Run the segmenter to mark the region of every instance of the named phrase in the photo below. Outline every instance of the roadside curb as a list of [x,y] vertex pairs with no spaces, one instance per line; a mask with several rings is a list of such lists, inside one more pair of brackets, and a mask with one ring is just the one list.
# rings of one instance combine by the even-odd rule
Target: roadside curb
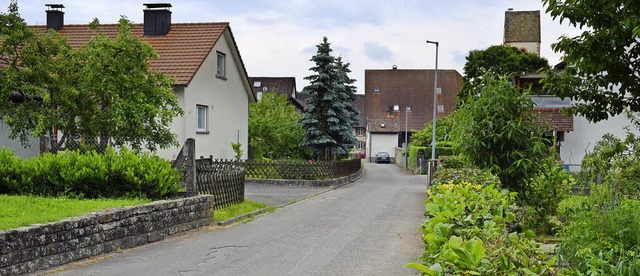
[[337,189],[361,180],[364,176],[365,172],[363,168],[357,174],[356,178],[348,182],[333,186],[327,187],[327,189],[318,193],[314,194],[304,197],[299,200],[291,201],[285,204],[278,206],[272,206],[264,208],[232,218],[223,221],[215,222],[216,225],[221,226],[228,226],[235,223],[243,220],[247,218],[258,216],[262,214],[271,212],[276,210],[308,199],[317,196]]

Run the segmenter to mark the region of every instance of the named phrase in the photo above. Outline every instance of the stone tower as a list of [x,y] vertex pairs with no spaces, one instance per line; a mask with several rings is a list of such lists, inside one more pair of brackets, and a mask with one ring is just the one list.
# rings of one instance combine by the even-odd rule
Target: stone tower
[[540,55],[541,32],[540,21],[540,10],[532,11],[513,11],[513,9],[509,9],[505,12],[504,35],[503,45],[510,45],[518,48],[524,51]]

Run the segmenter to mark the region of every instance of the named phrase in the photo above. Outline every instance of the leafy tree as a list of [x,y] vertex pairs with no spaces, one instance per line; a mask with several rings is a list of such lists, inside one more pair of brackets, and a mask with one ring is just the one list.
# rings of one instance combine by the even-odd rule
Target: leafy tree
[[12,1],[6,14],[0,14],[0,89],[0,114],[10,130],[10,138],[20,138],[25,145],[28,137],[47,135],[54,138],[54,133],[61,133],[59,139],[51,139],[51,147],[54,152],[64,144],[71,148],[82,141],[88,144],[95,144],[102,152],[111,138],[116,146],[128,144],[134,148],[146,147],[154,150],[157,146],[165,147],[176,143],[176,135],[170,132],[170,124],[174,117],[183,114],[172,88],[172,80],[164,74],[150,70],[149,59],[158,57],[152,47],[131,33],[132,23],[123,16],[119,22],[117,38],[111,39],[100,33],[98,21],[94,20],[91,25],[97,35],[79,50],[73,50],[64,37],[51,30],[44,34],[29,28],[19,14],[17,3]]
[[[437,118],[436,123],[436,138],[437,144],[440,142],[449,142],[452,140],[450,136],[452,129],[454,125],[454,116],[450,116],[442,117]],[[416,131],[412,134],[411,139],[412,146],[429,146],[432,141],[432,133],[433,127],[432,123],[426,123],[424,129]]]
[[464,71],[462,86],[458,96],[459,103],[464,102],[478,84],[482,82],[482,77],[487,72],[491,72],[500,75],[511,75],[537,72],[541,69],[545,69],[549,68],[548,61],[535,54],[522,51],[515,47],[502,45],[496,45],[483,50],[476,50],[470,51],[469,55],[466,57],[467,61],[463,69]]
[[309,97],[306,101],[307,106],[301,119],[304,132],[304,139],[300,146],[309,147],[320,160],[329,160],[348,155],[348,150],[355,141],[353,134],[353,125],[357,116],[351,107],[351,102],[355,97],[354,93],[355,89],[351,84],[355,81],[348,77],[349,69],[347,64],[342,63],[341,58],[337,59],[330,54],[332,50],[325,36],[323,42],[317,45],[317,54],[310,59],[316,64],[310,70],[316,73],[305,78],[311,83],[303,89],[303,93],[308,93]]
[[567,20],[573,25],[586,30],[579,36],[573,37],[562,36],[551,48],[556,52],[561,52],[566,66],[562,74],[548,73],[545,82],[545,87],[560,97],[567,97],[579,102],[574,106],[574,111],[592,121],[596,122],[621,113],[627,107],[634,112],[640,111],[640,65],[638,61],[640,57],[640,3],[636,0],[592,1],[578,0],[543,0],[546,10],[554,19]]
[[259,102],[251,103],[249,107],[249,143],[251,150],[251,157],[257,159],[265,157],[276,159],[297,158],[304,157],[305,150],[299,147],[304,136],[302,128],[298,121],[301,117],[292,105],[288,104],[288,98],[284,95],[280,95],[273,91],[264,94]]
[[182,115],[182,111],[172,87],[174,81],[164,74],[151,69],[148,60],[158,58],[157,54],[151,46],[131,33],[132,23],[125,17],[121,17],[118,26],[118,36],[113,40],[100,32],[97,19],[91,24],[97,35],[78,51],[81,64],[79,89],[91,93],[89,104],[91,110],[90,117],[81,117],[79,121],[83,137],[100,137],[100,148],[105,148],[107,141],[113,138],[115,145],[131,144],[134,149],[144,147],[154,150],[158,144],[162,147],[175,144],[177,136],[171,132],[170,126],[174,117]]
[[526,93],[521,93],[506,76],[498,76],[492,73],[487,73],[482,78],[481,82],[471,90],[474,96],[455,113],[456,124],[453,132],[454,146],[477,167],[487,169],[497,174],[505,187],[513,191],[520,192],[526,189],[526,180],[536,175],[543,160],[549,156],[549,150],[542,136],[542,131],[534,125],[532,120],[533,110],[533,103]]

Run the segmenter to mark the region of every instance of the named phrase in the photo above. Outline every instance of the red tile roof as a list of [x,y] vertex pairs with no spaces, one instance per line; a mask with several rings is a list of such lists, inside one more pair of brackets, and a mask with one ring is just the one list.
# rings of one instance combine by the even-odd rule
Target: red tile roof
[[[176,79],[176,85],[182,85],[187,86],[193,78],[198,70],[217,42],[224,33],[225,30],[229,29],[229,23],[225,22],[219,23],[172,23],[170,32],[166,35],[160,36],[143,36],[143,24],[134,24],[132,31],[134,35],[140,37],[154,48],[160,57],[154,60],[150,60],[152,67]],[[94,31],[90,30],[87,24],[77,25],[66,25],[58,32],[66,36],[70,45],[75,48],[79,48],[94,36]],[[116,24],[101,24],[99,28],[102,33],[112,38],[116,38],[118,25]],[[34,26],[34,28],[44,31],[45,26]]]
[[561,108],[535,108],[534,111],[533,122],[537,125],[544,128],[548,126],[554,131],[574,131],[573,116],[567,115],[562,112]]

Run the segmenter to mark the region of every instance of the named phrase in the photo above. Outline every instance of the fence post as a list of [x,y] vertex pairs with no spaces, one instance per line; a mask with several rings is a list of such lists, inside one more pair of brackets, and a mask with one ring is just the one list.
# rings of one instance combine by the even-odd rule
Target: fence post
[[187,138],[185,145],[187,149],[187,156],[186,173],[187,191],[186,193],[187,197],[196,196],[197,191],[196,188],[196,169],[195,146],[195,138]]

